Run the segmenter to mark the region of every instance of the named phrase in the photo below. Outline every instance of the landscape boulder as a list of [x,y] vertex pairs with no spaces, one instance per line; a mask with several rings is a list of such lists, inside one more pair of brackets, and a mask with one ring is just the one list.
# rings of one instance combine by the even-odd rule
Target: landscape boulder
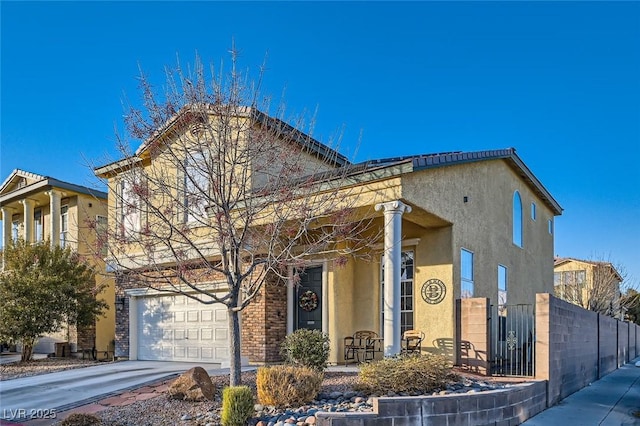
[[174,399],[190,401],[214,400],[215,388],[207,372],[201,367],[194,367],[184,373],[175,380],[170,386],[167,391],[170,399]]

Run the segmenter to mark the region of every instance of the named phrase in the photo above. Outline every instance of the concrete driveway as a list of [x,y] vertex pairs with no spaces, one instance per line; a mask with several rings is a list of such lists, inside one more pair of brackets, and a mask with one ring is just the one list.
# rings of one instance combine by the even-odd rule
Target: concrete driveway
[[[18,354],[14,353],[3,353],[1,354],[0,355],[0,365],[18,362],[21,360],[21,356],[18,352]],[[47,354],[33,354],[32,357],[33,360],[44,359],[42,358],[47,358]]]
[[122,361],[113,363],[107,363],[94,366],[4,381],[0,381],[0,418],[7,420],[24,420],[32,410],[54,410],[58,412],[91,402],[124,390],[141,386],[147,383],[158,381],[169,376],[181,373],[195,366],[202,366],[211,375],[228,374],[229,370],[220,368],[220,364],[188,363],[148,361]]

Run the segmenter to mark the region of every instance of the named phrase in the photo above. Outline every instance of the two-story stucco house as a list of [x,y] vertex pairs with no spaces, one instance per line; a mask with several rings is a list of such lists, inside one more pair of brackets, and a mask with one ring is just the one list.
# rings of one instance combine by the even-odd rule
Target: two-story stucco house
[[623,280],[621,275],[611,262],[586,260],[572,258],[556,257],[554,263],[554,290],[557,297],[587,309],[621,319],[624,313],[620,311],[620,284]]
[[[352,205],[372,218],[371,225],[386,236],[371,245],[376,252],[370,259],[350,258],[338,265],[329,257],[307,258],[305,276],[299,284],[291,280],[283,286],[265,286],[260,297],[243,311],[241,326],[241,353],[253,362],[271,362],[279,360],[279,345],[287,334],[299,328],[312,328],[327,331],[331,342],[330,362],[337,363],[343,360],[343,339],[358,330],[373,330],[383,337],[385,354],[397,353],[402,332],[413,328],[426,334],[421,350],[453,355],[456,326],[455,300],[466,297],[487,297],[495,304],[534,303],[536,293],[553,291],[554,218],[563,212],[559,204],[512,149],[426,154],[352,164],[345,157],[305,134],[309,161],[321,161],[330,157],[332,170],[348,169],[354,186],[364,189],[350,192],[355,198]],[[225,362],[227,357],[227,317],[224,307],[200,304],[185,297],[149,290],[134,281],[123,279],[117,282],[118,290],[127,295],[127,303],[117,319],[117,355],[137,359]],[[138,167],[149,168],[162,161],[145,150],[154,143],[146,141],[133,157],[123,160]],[[122,188],[117,179],[128,170],[117,162],[96,169],[96,174],[108,179],[110,188]],[[139,216],[119,214],[110,194],[110,228],[124,226],[118,220],[136,221],[134,229],[142,229]],[[182,120],[184,126],[173,125],[171,135],[157,133],[163,144],[172,144],[172,139],[195,132],[189,120]],[[263,114],[253,110],[246,119],[258,121]],[[154,313],[161,306],[167,314],[163,319]]]
[[35,353],[54,353],[54,343],[69,341],[72,351],[79,349],[91,349],[95,347],[97,351],[111,351],[115,331],[114,280],[104,275],[105,264],[93,256],[96,241],[95,230],[88,226],[88,221],[95,221],[106,226],[107,212],[107,194],[82,186],[61,181],[57,179],[16,169],[4,181],[0,187],[0,209],[2,216],[2,240],[4,244],[12,240],[23,239],[34,244],[48,241],[52,244],[72,248],[97,268],[96,280],[109,285],[100,295],[110,306],[105,315],[97,318],[94,327],[65,329],[53,335],[44,336],[39,340],[34,349]]

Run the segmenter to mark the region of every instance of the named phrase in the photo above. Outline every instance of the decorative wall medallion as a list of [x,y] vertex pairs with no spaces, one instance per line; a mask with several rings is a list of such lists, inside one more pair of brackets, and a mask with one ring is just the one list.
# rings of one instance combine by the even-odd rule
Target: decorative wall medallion
[[446,294],[446,286],[441,280],[437,279],[431,279],[422,284],[421,294],[424,301],[429,304],[438,304],[443,301]]
[[318,297],[316,293],[311,290],[304,291],[299,297],[299,305],[302,310],[309,312],[315,310],[318,306]]

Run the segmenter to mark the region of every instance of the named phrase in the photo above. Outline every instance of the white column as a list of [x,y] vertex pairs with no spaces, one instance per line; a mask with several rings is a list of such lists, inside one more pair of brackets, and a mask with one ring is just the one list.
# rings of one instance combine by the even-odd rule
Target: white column
[[8,242],[12,240],[12,217],[15,209],[8,207],[1,207],[3,225],[2,228],[2,236],[3,246],[6,247]]
[[61,194],[59,191],[51,190],[45,193],[49,195],[50,201],[49,221],[50,241],[52,247],[59,245],[60,231],[60,218],[61,198]]
[[[13,208],[6,207],[2,207],[0,210],[2,213],[2,224],[3,222],[2,231],[2,238],[3,248],[7,246],[8,242],[12,240],[12,218],[14,210]],[[4,269],[4,253],[2,259],[2,269]]]
[[24,207],[23,221],[24,231],[24,238],[25,242],[30,243],[34,242],[34,209],[35,201],[28,199],[24,199],[20,201]]
[[411,213],[411,207],[398,200],[391,202],[376,204],[374,209],[378,211],[382,210],[384,214],[384,302],[383,310],[384,314],[384,357],[393,356],[401,352],[401,334],[400,330],[401,318],[400,302],[401,298],[401,252],[402,230],[402,216],[404,212]]

